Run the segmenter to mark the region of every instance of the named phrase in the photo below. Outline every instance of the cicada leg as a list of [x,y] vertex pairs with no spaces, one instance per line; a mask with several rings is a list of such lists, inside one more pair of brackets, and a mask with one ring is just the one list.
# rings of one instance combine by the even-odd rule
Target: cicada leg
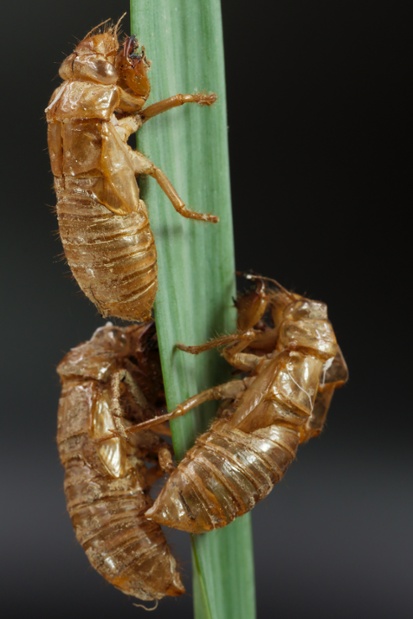
[[215,223],[220,220],[217,216],[210,214],[196,212],[188,209],[183,201],[164,172],[140,152],[131,149],[129,153],[131,162],[136,175],[145,174],[153,177],[158,183],[160,187],[170,201],[172,205],[179,214],[187,218]]
[[205,390],[189,398],[180,404],[172,411],[168,413],[129,427],[124,431],[128,434],[154,428],[159,424],[166,422],[184,415],[193,409],[208,401],[215,400],[234,399],[246,388],[246,384],[244,380],[234,380]]
[[217,99],[217,95],[214,93],[209,94],[203,93],[195,93],[193,94],[177,94],[155,103],[140,111],[139,115],[144,122],[153,117],[169,110],[187,103],[195,103],[208,106],[213,104]]
[[262,358],[254,354],[241,352],[257,339],[257,333],[253,328],[246,331],[229,335],[219,337],[209,341],[204,344],[196,346],[189,346],[177,343],[176,347],[181,350],[193,354],[198,354],[218,347],[225,346],[221,354],[227,360],[230,365],[239,370],[249,372],[253,371],[262,360]]
[[[123,369],[114,372],[111,378],[111,391],[110,412],[113,428],[106,427],[104,435],[94,438],[98,444],[107,441],[110,437],[119,438],[127,440],[130,433],[136,431],[132,429],[139,426],[139,430],[151,429],[158,434],[170,436],[170,428],[166,426],[163,418],[169,415],[162,415],[154,418],[153,413],[155,409],[149,405],[145,397],[141,391],[137,386],[128,370]],[[136,405],[137,409],[143,412],[143,416],[150,416],[151,418],[140,424],[126,425],[124,412],[121,403],[121,384],[126,383]]]
[[152,451],[152,454],[156,456],[156,466],[148,468],[146,476],[149,487],[151,487],[158,479],[166,474],[169,476],[175,469],[175,465],[173,459],[173,454],[171,445],[162,440]]

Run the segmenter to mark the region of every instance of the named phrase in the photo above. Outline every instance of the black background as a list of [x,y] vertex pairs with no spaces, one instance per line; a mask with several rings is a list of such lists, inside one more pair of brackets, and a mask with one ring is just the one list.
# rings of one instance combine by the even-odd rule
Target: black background
[[[338,0],[282,0],[274,3],[225,0],[223,6],[227,83],[229,137],[237,267],[274,277],[296,291],[328,302],[330,316],[350,369],[350,383],[335,396],[325,434],[303,448],[280,486],[253,511],[258,618],[405,618],[413,616],[412,561],[413,521],[411,430],[410,247],[411,168],[407,158],[412,145],[407,136],[411,107],[407,94],[411,81],[411,29],[407,11],[409,3]],[[86,339],[103,322],[70,278],[55,231],[54,204],[43,111],[54,87],[59,63],[91,26],[108,17],[116,18],[129,8],[127,1],[103,0],[59,2],[25,0],[2,7],[1,60],[1,178],[2,213],[1,270],[2,385],[1,446],[2,503],[0,580],[2,587],[2,605],[6,617],[59,616],[137,617],[146,615],[93,571],[74,537],[65,506],[62,485],[63,476],[55,444],[56,411],[59,389],[55,366],[67,349]],[[189,546],[186,535],[173,533],[170,538],[183,568],[189,595],[179,600],[162,600],[154,617],[192,617]]]

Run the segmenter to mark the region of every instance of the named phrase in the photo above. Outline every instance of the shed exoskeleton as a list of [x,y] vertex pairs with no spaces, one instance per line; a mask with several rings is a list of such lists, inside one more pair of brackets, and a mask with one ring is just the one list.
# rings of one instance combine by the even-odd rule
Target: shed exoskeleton
[[115,25],[97,26],[82,40],[60,66],[59,75],[64,81],[54,92],[46,109],[48,128],[48,145],[57,201],[56,208],[60,235],[66,259],[79,286],[104,317],[113,316],[126,320],[149,321],[157,289],[157,265],[156,250],[145,203],[141,199],[136,177],[149,174],[156,180],[178,213],[187,218],[217,223],[217,216],[192,211],[187,208],[164,173],[145,156],[127,145],[128,138],[149,119],[172,108],[189,102],[209,106],[217,100],[214,93],[177,94],[144,108],[151,90],[147,72],[150,64],[134,36],[126,36],[122,45],[118,39],[119,22]]
[[168,479],[153,505],[146,513],[147,517],[160,524],[194,533],[200,533],[227,525],[234,519],[252,509],[258,501],[262,500],[282,478],[295,457],[299,444],[321,433],[334,391],[348,380],[348,371],[327,315],[327,305],[287,291],[278,284],[268,290],[267,278],[249,276],[256,281],[256,289],[237,298],[238,328],[236,333],[219,337],[200,346],[177,346],[182,350],[195,354],[217,347],[222,347],[222,354],[232,367],[244,373],[244,377],[210,388],[186,400],[170,413],[161,417],[165,421],[179,416],[209,400],[222,400],[218,415],[207,431],[198,437],[194,445],[185,455]]
[[162,426],[126,436],[125,428],[153,417],[164,407],[164,397],[157,345],[153,323],[120,328],[109,323],[96,331],[91,339],[69,351],[58,365],[62,388],[59,404],[57,442],[60,459],[65,471],[64,487],[68,510],[77,539],[83,548],[92,566],[110,583],[126,594],[142,600],[157,600],[167,596],[178,596],[185,592],[175,561],[160,526],[143,515],[153,502],[149,494],[152,483],[171,467],[172,458],[169,444],[157,433],[166,430]]

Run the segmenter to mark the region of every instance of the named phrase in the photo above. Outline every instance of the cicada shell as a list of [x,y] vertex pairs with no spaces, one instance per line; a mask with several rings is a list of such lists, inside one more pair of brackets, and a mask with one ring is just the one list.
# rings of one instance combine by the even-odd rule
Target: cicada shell
[[185,592],[177,569],[177,565],[159,525],[146,519],[144,512],[153,504],[149,492],[151,485],[168,467],[172,457],[167,442],[152,430],[126,435],[127,427],[153,417],[164,402],[158,354],[152,323],[144,325],[121,328],[108,324],[96,331],[91,340],[72,349],[62,360],[57,369],[63,386],[59,403],[57,440],[59,455],[65,471],[64,487],[68,510],[76,536],[93,567],[109,582],[126,594],[144,600],[157,600],[165,596],[176,596]]
[[46,119],[48,123],[48,145],[57,201],[56,208],[60,235],[66,259],[79,286],[103,316],[113,316],[126,320],[149,321],[157,289],[157,265],[156,250],[145,203],[141,199],[136,177],[143,174],[152,176],[159,184],[177,211],[184,217],[212,222],[219,221],[216,216],[192,211],[187,208],[164,173],[142,154],[128,146],[127,141],[149,118],[187,102],[209,106],[217,99],[215,94],[178,94],[144,108],[150,92],[150,84],[147,72],[150,64],[134,36],[126,36],[121,44],[118,39],[118,25],[92,29],[63,62],[58,72],[63,82],[54,92],[46,109]]
[[278,285],[275,289],[268,290],[264,278],[259,278],[256,289],[238,299],[238,331],[200,346],[179,346],[188,352],[197,353],[219,346],[223,347],[223,355],[234,369],[244,371],[244,378],[233,380],[206,390],[190,398],[164,418],[169,419],[183,414],[208,400],[223,400],[218,416],[207,431],[199,437],[168,479],[152,507],[145,514],[154,522],[193,533],[200,533],[227,525],[237,517],[251,510],[282,478],[295,457],[299,444],[321,433],[334,390],[346,382],[348,375],[347,368],[328,317],[326,305],[289,292]]

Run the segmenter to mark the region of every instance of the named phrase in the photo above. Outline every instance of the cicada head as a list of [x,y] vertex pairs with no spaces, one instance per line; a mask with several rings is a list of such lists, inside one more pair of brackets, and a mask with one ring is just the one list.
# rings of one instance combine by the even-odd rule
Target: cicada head
[[114,84],[118,81],[118,76],[116,68],[116,57],[119,47],[117,32],[118,25],[108,27],[102,32],[96,32],[96,28],[91,31],[76,47],[73,53],[68,56],[63,62],[59,70],[60,77],[64,80],[79,80],[96,82],[102,84]]
[[131,359],[133,364],[144,365],[142,339],[147,333],[151,323],[122,328],[109,322],[106,325],[97,329],[90,340],[79,345],[69,351],[59,364],[57,369],[59,376],[76,376],[86,378],[92,378],[96,380],[105,382],[114,370],[123,367],[127,364],[126,359]]
[[139,48],[137,38],[134,35],[126,37],[124,43],[118,50],[116,61],[116,65],[119,77],[118,85],[131,94],[142,99],[144,103],[150,95],[150,84],[147,73],[150,63],[146,57],[144,47]]

